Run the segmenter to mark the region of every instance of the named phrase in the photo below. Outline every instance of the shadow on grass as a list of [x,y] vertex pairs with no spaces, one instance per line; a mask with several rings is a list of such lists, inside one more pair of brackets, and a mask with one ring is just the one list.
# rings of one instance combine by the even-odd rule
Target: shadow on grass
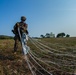
[[11,55],[6,55],[8,56],[1,54],[0,55],[0,60],[11,60],[11,61],[15,59],[15,57]]

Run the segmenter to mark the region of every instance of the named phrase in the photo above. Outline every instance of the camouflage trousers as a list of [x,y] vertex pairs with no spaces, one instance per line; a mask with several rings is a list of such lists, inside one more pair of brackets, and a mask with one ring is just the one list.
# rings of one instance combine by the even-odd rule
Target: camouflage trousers
[[20,39],[18,35],[15,35],[14,40],[15,40],[14,47],[14,52],[16,52],[18,48],[18,43],[20,42],[21,43]]

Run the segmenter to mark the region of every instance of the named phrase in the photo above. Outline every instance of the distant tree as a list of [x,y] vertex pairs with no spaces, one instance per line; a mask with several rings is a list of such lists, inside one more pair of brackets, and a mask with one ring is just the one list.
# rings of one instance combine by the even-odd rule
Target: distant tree
[[46,33],[45,37],[50,38],[50,34],[48,33]]
[[58,36],[56,37],[60,37],[60,33],[56,35]]
[[61,36],[64,37],[65,35],[65,33],[61,33]]
[[69,33],[68,35],[67,33],[66,37],[70,37]]
[[58,32],[57,37],[64,37],[65,35],[65,33],[59,33]]
[[40,35],[41,38],[45,38],[45,36],[44,35]]

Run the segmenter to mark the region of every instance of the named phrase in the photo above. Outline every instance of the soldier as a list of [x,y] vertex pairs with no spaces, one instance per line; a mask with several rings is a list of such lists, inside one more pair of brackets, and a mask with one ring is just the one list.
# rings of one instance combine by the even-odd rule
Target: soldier
[[26,17],[22,16],[21,18],[21,22],[17,22],[14,26],[14,30],[11,31],[15,34],[14,41],[15,39],[14,49],[14,53],[15,55],[18,48],[18,42],[20,41],[21,43],[18,31],[18,26],[20,29],[21,36],[24,31],[27,35],[28,33],[27,28],[27,24],[25,23]]

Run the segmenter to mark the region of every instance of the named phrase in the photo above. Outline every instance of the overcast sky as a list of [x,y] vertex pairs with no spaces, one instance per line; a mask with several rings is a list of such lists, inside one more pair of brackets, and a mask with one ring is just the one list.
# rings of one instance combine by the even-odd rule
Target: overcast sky
[[53,32],[56,35],[61,32],[63,32],[67,34],[70,34],[70,36],[76,36],[76,0],[0,0],[0,35],[12,35],[14,36],[12,32],[10,31],[12,30],[14,25],[15,25],[15,23],[20,21],[20,17],[22,16],[26,16],[27,19],[26,22],[28,25],[29,35],[33,37],[40,36],[41,34],[46,35],[44,34]]

